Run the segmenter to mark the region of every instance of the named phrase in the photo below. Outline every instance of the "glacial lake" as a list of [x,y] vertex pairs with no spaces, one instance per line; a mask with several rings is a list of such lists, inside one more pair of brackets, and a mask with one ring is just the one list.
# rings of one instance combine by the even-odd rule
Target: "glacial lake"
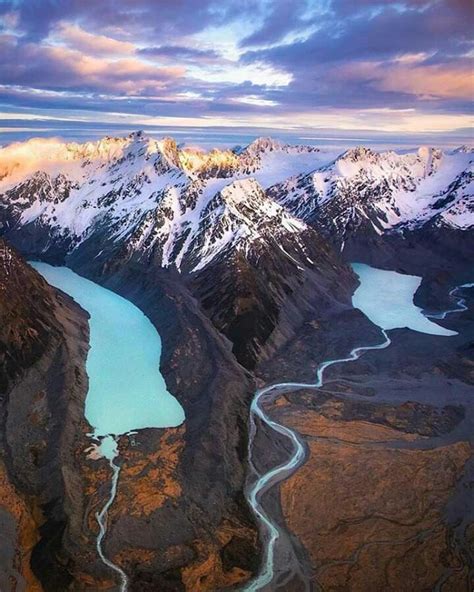
[[423,314],[422,309],[414,305],[414,295],[422,281],[421,277],[402,274],[392,271],[378,269],[362,263],[353,263],[352,268],[359,278],[360,284],[353,295],[352,302],[354,307],[359,309],[375,324],[385,330],[400,328],[408,328],[412,330],[433,335],[446,336],[456,335],[456,332],[443,328],[430,320]]
[[[180,404],[167,390],[164,379],[160,372],[161,338],[148,318],[131,302],[109,290],[82,277],[65,267],[56,267],[40,262],[29,262],[51,285],[69,294],[90,316],[90,348],[86,363],[89,385],[85,406],[85,417],[94,430],[94,437],[125,434],[141,428],[176,427],[184,421],[184,411]],[[115,441],[110,437],[103,442],[112,449],[103,451],[108,458],[114,454]]]

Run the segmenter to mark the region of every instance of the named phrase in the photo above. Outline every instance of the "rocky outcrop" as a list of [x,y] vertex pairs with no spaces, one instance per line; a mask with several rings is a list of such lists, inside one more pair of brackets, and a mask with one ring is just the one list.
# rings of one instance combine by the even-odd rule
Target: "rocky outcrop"
[[84,364],[88,345],[87,316],[68,297],[53,290],[12,248],[0,242],[0,290],[1,344],[2,350],[0,370],[2,395],[1,402],[2,493],[0,505],[12,532],[9,551],[1,554],[2,571],[9,574],[10,589],[41,590],[40,581],[46,591],[68,586],[71,579],[67,569],[57,558],[63,553],[65,527],[81,514],[81,505],[70,486],[79,478],[74,460],[75,448],[82,432],[84,403],[87,386]]
[[266,245],[260,244],[245,255],[237,253],[227,257],[221,257],[190,277],[188,281],[193,294],[197,296],[204,310],[218,330],[234,344],[232,350],[238,361],[247,368],[253,369],[258,361],[268,358],[278,348],[299,331],[306,318],[310,317],[315,321],[349,306],[350,296],[356,284],[356,279],[350,270],[338,260],[325,241],[317,233],[307,228],[296,244],[285,236],[275,235]]
[[[182,428],[166,430],[145,430],[120,442],[122,473],[116,502],[110,514],[105,553],[126,570],[133,590],[211,590],[245,581],[257,569],[258,546],[256,532],[243,497],[246,449],[246,412],[252,392],[251,381],[232,356],[229,343],[219,335],[181,284],[166,271],[162,276],[117,266],[106,270],[89,267],[86,272],[130,298],[144,310],[159,329],[163,342],[162,370],[169,387],[183,405],[187,419]],[[115,586],[113,574],[99,561],[95,548],[96,525],[95,514],[107,497],[110,471],[105,460],[90,460],[85,453],[91,441],[85,436],[89,429],[83,419],[83,405],[87,384],[83,366],[87,347],[86,316],[64,295],[53,290],[10,249],[6,246],[12,283],[3,277],[0,286],[18,301],[31,316],[12,315],[6,336],[24,335],[31,320],[32,358],[12,362],[5,402],[5,434],[6,466],[11,470],[13,487],[28,498],[28,511],[22,518],[30,528],[30,549],[12,539],[12,549],[5,557],[19,553],[25,557],[22,578],[30,577],[27,568],[29,563],[45,591],[110,589]],[[27,344],[21,341],[18,356],[28,354]],[[25,291],[33,298],[25,303]]]

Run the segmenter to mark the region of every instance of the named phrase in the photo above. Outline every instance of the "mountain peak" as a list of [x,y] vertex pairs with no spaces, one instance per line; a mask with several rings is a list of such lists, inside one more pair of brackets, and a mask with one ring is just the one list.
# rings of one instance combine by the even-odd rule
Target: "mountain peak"
[[263,196],[264,192],[262,188],[255,178],[250,177],[245,179],[235,180],[221,190],[221,195],[225,201],[238,203],[238,202],[247,200],[249,195],[253,194],[254,195]]
[[367,161],[372,162],[376,160],[380,155],[374,151],[370,148],[362,146],[358,146],[348,150],[342,155],[341,159],[348,160],[354,162],[360,162]]
[[258,155],[265,152],[271,152],[281,150],[286,146],[280,141],[269,137],[259,137],[250,143],[243,151],[249,154]]
[[131,132],[128,137],[133,140],[139,140],[147,136],[146,135],[144,131],[145,130],[136,130],[132,132]]

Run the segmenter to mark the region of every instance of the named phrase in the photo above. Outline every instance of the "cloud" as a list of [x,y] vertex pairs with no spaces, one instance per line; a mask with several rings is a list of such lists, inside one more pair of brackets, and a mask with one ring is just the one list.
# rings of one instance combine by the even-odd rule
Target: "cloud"
[[146,57],[155,57],[167,60],[189,61],[198,62],[213,62],[222,60],[222,56],[217,51],[209,49],[202,49],[191,47],[176,45],[165,45],[161,46],[154,46],[148,47],[138,50],[139,54]]
[[315,3],[310,0],[296,0],[289,2],[286,0],[273,0],[270,4],[271,8],[263,22],[261,27],[243,38],[240,43],[240,47],[248,47],[272,44],[280,42],[290,33],[295,35],[307,29],[317,18],[320,11]]
[[157,36],[162,40],[193,34],[210,26],[230,22],[246,14],[254,16],[261,3],[257,0],[241,0],[237,2],[221,0],[80,0],[2,0],[0,4],[0,14],[14,11],[18,14],[19,26],[30,41],[39,41],[47,37],[60,21],[79,22],[82,28],[92,33],[106,33],[109,28],[121,32],[125,39],[128,35],[135,37],[140,36],[143,41],[156,40]]
[[334,14],[338,16],[344,16],[353,15],[355,11],[365,12],[367,14],[373,13],[391,7],[395,8],[402,12],[408,10],[416,10],[422,12],[428,9],[438,9],[442,11],[449,5],[450,10],[464,16],[474,16],[474,7],[471,0],[358,0],[357,5],[351,0],[334,0],[332,3]]
[[65,22],[60,22],[52,32],[53,39],[60,41],[70,48],[76,49],[84,53],[96,56],[98,55],[109,56],[133,54],[136,50],[135,44],[129,42],[121,41],[102,35],[96,35],[88,32],[77,25]]
[[249,105],[264,106],[268,106],[273,107],[279,104],[278,103],[269,99],[267,99],[261,96],[255,95],[244,95],[233,100],[238,103],[241,103]]
[[[467,55],[473,46],[469,20],[463,18],[468,5],[461,0],[453,3],[446,0],[413,0],[395,3],[364,0],[358,4],[350,3],[353,8],[349,16],[341,17],[348,6],[344,1],[331,3],[332,12],[321,15],[320,27],[306,39],[245,52],[241,58],[244,64],[262,63],[292,73],[292,82],[276,97],[275,93],[266,92],[266,97],[303,110],[310,108],[349,107],[369,108],[385,105],[398,109],[416,106],[420,109],[464,112],[469,109],[468,103],[472,93],[470,68],[472,64]],[[401,63],[415,56],[417,64]]]
[[472,45],[471,25],[458,15],[451,5],[444,3],[422,11],[412,9],[400,10],[389,4],[370,18],[364,13],[356,13],[351,17],[341,21],[326,22],[306,40],[262,50],[250,51],[245,54],[245,60],[250,61],[257,59],[265,60],[284,67],[303,70],[324,62],[335,62],[345,60],[375,59],[390,58],[402,53],[427,51],[432,51],[445,54],[457,54],[467,51]]
[[185,70],[181,67],[159,67],[145,63],[135,58],[112,60],[90,56],[69,48],[50,45],[20,44],[16,38],[3,35],[0,39],[0,49],[4,58],[0,64],[0,78],[4,84],[17,85],[26,85],[40,89],[62,90],[66,89],[81,90],[85,92],[123,93],[129,95],[144,93],[148,94],[160,91],[184,76]]
[[417,63],[416,56],[412,61],[408,59],[396,61],[388,64],[384,63],[362,62],[341,67],[336,74],[346,80],[350,79],[358,81],[368,81],[372,87],[380,90],[419,96],[429,99],[438,99],[449,98],[470,100],[474,94],[474,85],[472,64],[459,65],[454,68],[440,65],[426,65]]

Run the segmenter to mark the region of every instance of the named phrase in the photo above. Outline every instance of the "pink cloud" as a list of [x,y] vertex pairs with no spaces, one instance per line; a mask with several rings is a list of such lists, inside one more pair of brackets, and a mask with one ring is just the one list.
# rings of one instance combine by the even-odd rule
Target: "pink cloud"
[[438,98],[471,99],[474,94],[473,73],[472,68],[463,67],[450,68],[449,66],[432,65],[428,66],[418,66],[413,68],[395,67],[383,74],[379,80],[379,86],[381,90],[404,92],[419,96]]
[[388,63],[372,62],[362,62],[341,66],[334,74],[334,78],[341,80],[367,81],[378,90],[401,93],[405,93],[425,98],[438,99],[471,99],[474,93],[474,84],[472,67],[458,64],[454,65],[422,64],[422,56],[415,56],[410,60],[408,55]]
[[53,33],[53,39],[58,39],[67,46],[87,54],[108,56],[132,54],[137,50],[133,43],[121,41],[108,36],[89,33],[77,25],[65,22],[60,22]]
[[158,92],[176,84],[185,74],[185,69],[181,67],[160,67],[133,57],[122,59],[112,59],[104,57],[94,57],[63,46],[30,44],[18,45],[15,39],[10,36],[2,36],[0,40],[0,46],[6,58],[0,65],[0,77],[5,84],[21,84],[27,81],[39,88],[59,88],[63,89],[80,88],[89,89],[94,92],[134,95],[142,93]]

